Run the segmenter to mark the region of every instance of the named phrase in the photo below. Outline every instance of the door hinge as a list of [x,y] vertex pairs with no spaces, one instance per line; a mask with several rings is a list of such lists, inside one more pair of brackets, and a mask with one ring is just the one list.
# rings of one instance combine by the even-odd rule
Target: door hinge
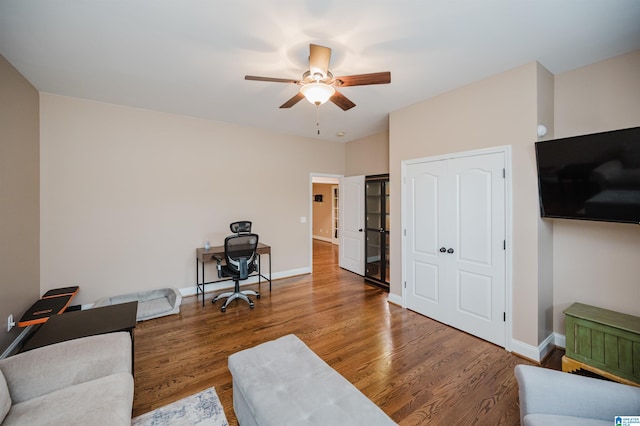
[[404,235],[406,238],[407,233],[406,235],[406,229],[404,229]]
[[503,322],[506,322],[506,312],[503,312]]
[[406,281],[404,281],[404,288],[406,288]]
[[506,170],[507,169],[503,168],[503,178],[506,178]]
[[506,240],[503,240],[503,250],[506,250]]

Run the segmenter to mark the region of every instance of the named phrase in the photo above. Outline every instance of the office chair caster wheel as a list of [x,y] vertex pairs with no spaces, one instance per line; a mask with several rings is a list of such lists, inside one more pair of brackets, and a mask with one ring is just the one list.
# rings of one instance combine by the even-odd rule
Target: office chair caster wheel
[[260,294],[257,294],[256,297],[258,299],[260,299],[261,295],[260,297]]
[[224,312],[222,313],[226,312],[226,307],[222,306],[224,307],[221,307],[221,312]]
[[250,309],[254,309],[254,305],[252,302],[250,305]]

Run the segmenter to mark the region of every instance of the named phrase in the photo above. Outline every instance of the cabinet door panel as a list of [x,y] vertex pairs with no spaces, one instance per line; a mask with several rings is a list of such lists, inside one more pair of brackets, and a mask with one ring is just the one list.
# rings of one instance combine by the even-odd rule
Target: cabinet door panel
[[381,234],[378,230],[367,230],[367,236],[366,240],[367,248],[367,255],[365,272],[365,276],[380,280],[382,276],[382,257]]
[[365,182],[365,216],[366,238],[366,254],[365,277],[368,281],[388,288],[390,272],[389,267],[388,226],[390,225],[389,212],[389,192],[388,177],[378,176],[373,177],[368,177]]

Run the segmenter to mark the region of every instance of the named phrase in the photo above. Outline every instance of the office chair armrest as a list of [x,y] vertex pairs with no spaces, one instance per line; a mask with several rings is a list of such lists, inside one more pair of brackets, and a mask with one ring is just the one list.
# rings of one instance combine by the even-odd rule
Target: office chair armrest
[[219,256],[214,254],[213,256],[216,260],[217,264],[217,268],[218,278],[222,278],[223,276],[221,270],[221,266],[222,258]]
[[238,271],[240,280],[244,280],[247,279],[249,274],[248,269],[248,259],[244,257],[240,257],[239,260]]

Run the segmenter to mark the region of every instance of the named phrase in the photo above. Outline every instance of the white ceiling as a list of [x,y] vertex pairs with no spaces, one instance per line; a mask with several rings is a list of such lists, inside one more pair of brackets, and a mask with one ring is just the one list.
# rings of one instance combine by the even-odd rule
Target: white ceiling
[[[347,141],[386,130],[389,112],[508,69],[536,60],[556,74],[640,48],[640,0],[287,0],[0,0],[0,51],[39,91],[193,116],[326,140]],[[393,81],[388,85],[345,87],[340,91],[358,105],[346,113],[330,102],[320,107],[320,136],[316,134],[316,107],[303,100],[291,109],[277,108],[297,92],[296,85],[243,80],[244,74],[297,79],[308,69],[308,46],[311,42],[333,48],[330,70],[337,76],[390,70]]]

